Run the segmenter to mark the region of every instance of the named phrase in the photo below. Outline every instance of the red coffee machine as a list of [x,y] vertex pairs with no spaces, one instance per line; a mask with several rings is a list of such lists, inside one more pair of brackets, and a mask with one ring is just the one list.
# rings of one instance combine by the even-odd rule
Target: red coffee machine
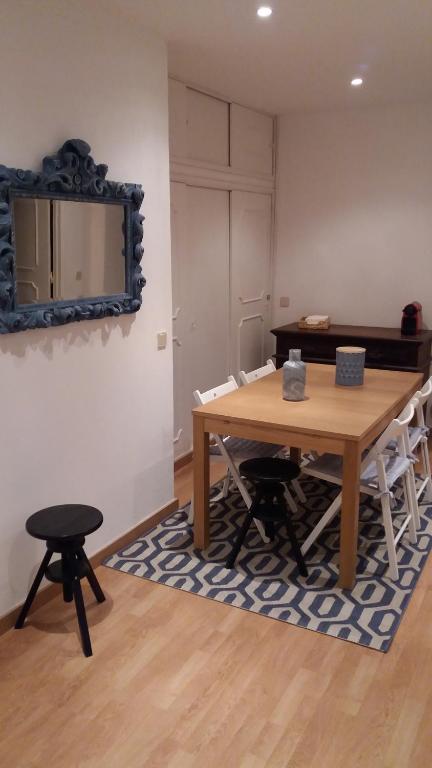
[[417,335],[422,329],[422,305],[418,302],[413,302],[408,304],[403,308],[403,312],[401,326],[401,333],[404,335]]

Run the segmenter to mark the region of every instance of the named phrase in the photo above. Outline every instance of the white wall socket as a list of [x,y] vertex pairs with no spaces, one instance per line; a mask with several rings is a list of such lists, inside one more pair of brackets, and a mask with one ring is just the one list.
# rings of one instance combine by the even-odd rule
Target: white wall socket
[[167,344],[167,333],[166,331],[162,331],[157,334],[157,348],[158,350],[162,350],[166,348]]

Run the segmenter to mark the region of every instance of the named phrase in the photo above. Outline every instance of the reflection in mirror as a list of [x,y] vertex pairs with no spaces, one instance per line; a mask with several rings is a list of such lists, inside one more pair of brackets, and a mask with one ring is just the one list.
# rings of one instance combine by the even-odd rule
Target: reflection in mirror
[[24,304],[46,302],[51,299],[51,249],[50,200],[44,199],[37,199],[17,198],[14,202],[13,210],[15,227],[16,273],[18,304]]
[[125,281],[124,234],[123,229],[125,212],[123,205],[25,197],[15,197],[13,205],[16,269],[17,301],[18,305],[48,302],[58,300],[71,300],[125,293]]

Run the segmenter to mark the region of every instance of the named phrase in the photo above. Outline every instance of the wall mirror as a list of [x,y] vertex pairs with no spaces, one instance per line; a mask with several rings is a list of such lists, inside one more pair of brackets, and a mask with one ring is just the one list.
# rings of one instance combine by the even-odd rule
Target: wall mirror
[[143,197],[141,185],[106,180],[107,166],[94,164],[88,143],[81,140],[67,140],[55,155],[44,158],[41,173],[0,166],[0,333],[9,333],[33,328],[54,326],[74,321],[135,312],[141,305],[141,291],[146,282],[141,271],[143,219],[139,212]]

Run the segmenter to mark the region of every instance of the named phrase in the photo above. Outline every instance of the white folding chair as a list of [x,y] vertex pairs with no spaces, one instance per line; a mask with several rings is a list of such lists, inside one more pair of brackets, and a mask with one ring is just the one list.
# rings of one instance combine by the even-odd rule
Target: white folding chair
[[[238,374],[243,385],[249,384],[262,378],[277,370],[272,360],[273,359],[268,359],[265,365],[247,373],[242,370]],[[291,484],[300,502],[306,503],[306,497],[298,480],[294,480]],[[282,445],[279,449],[282,450]]]
[[432,398],[432,377],[430,377],[421,390],[416,392],[417,404],[416,409],[417,425],[409,429],[409,441],[411,453],[419,450],[421,456],[423,467],[423,473],[420,483],[416,490],[416,497],[418,501],[425,491],[425,501],[432,501],[432,483],[428,444],[428,438],[429,430],[425,422],[425,407],[427,408]]
[[[423,493],[425,493],[425,501],[429,502],[432,501],[432,490],[431,471],[428,446],[428,438],[429,430],[426,425],[424,411],[431,399],[432,391],[432,376],[425,384],[422,389],[416,392],[412,399],[415,408],[417,425],[408,427],[409,452],[413,458],[420,453],[423,467],[423,474],[417,482],[413,467],[412,473],[414,485],[416,492],[416,500],[419,501]],[[387,450],[397,452],[398,448],[397,443],[394,439],[387,447]],[[418,527],[420,524],[420,517],[417,521]]]
[[247,373],[242,370],[239,373],[240,380],[243,385],[249,384],[277,370],[272,360],[273,359],[268,359],[265,365],[261,367]]
[[[216,461],[221,461],[227,464],[228,470],[221,493],[211,499],[211,503],[227,497],[231,480],[235,483],[248,509],[252,504],[252,499],[238,471],[238,466],[242,461],[251,458],[274,456],[281,450],[281,446],[273,444],[250,440],[236,437],[214,434],[210,436],[211,444],[209,450],[210,458]],[[238,389],[237,382],[233,376],[229,376],[227,382],[203,393],[196,389],[193,394],[197,405],[203,405],[215,399]],[[287,488],[285,492],[287,502],[294,513],[298,510],[291,494]],[[267,543],[270,539],[266,536],[262,522],[256,519],[256,525],[263,539]],[[193,502],[191,504],[187,521],[192,525],[193,519]]]
[[416,489],[416,497],[417,502],[425,491],[425,501],[432,501],[432,488],[431,471],[428,446],[428,438],[429,430],[425,422],[425,416],[424,411],[432,397],[432,377],[430,377],[421,390],[415,393],[414,398],[417,402],[415,406],[417,425],[408,428],[409,438],[409,449],[412,455],[419,451],[422,460],[423,470],[423,474]]
[[[389,561],[389,574],[391,579],[397,580],[399,575],[396,551],[396,546],[408,527],[410,543],[417,542],[416,523],[418,513],[415,487],[412,481],[412,461],[410,457],[408,426],[414,416],[417,401],[413,399],[406,407],[399,417],[393,420],[371,448],[366,452],[361,463],[360,492],[380,499]],[[302,471],[306,474],[342,486],[343,461],[341,457],[330,454],[324,454],[303,467]],[[301,548],[302,554],[307,552],[323,530],[336,515],[342,505],[342,492],[334,500],[317,525],[305,541]],[[405,519],[395,535],[393,524],[393,515],[390,503],[396,483],[400,478],[402,482],[405,504],[396,514],[404,514]],[[389,453],[387,447],[392,440],[397,440],[398,452]]]

